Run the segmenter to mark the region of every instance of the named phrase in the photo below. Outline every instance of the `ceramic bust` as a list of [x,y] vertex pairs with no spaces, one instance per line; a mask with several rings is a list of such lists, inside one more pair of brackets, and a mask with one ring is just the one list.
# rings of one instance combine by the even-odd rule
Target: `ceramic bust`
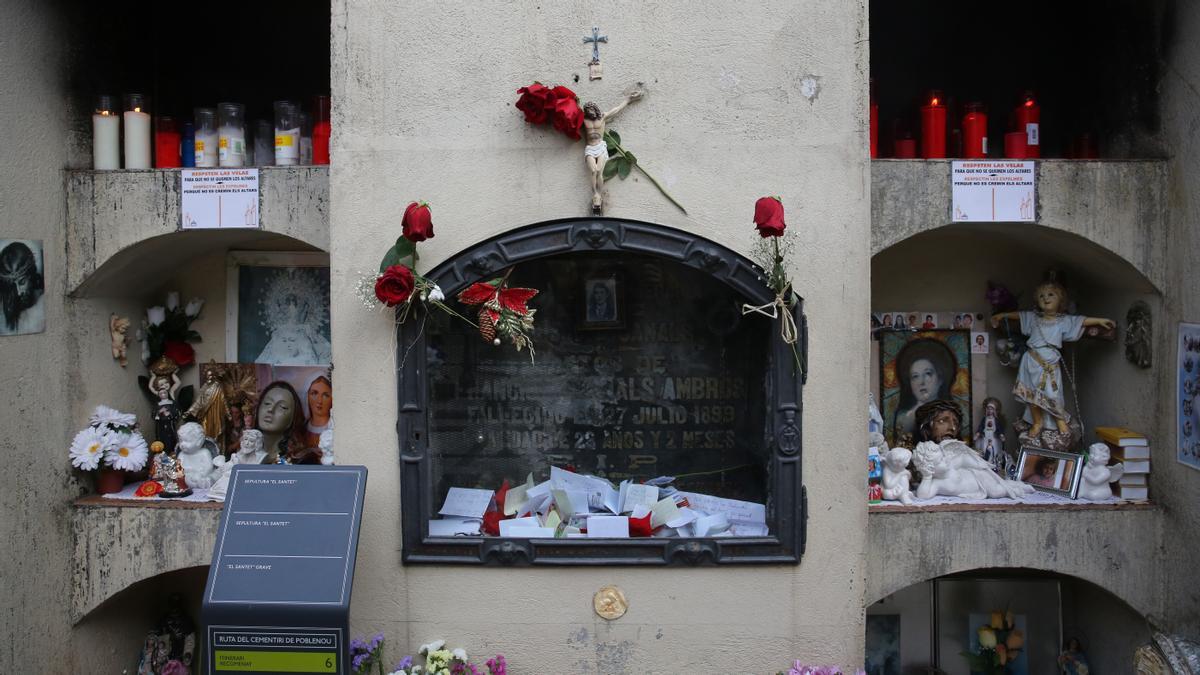
[[207,443],[203,428],[200,424],[193,422],[182,424],[178,431],[178,459],[185,472],[187,484],[194,489],[206,489],[212,485],[216,477],[213,470],[213,455]]
[[[1114,327],[1115,322],[1110,319],[1067,314],[1068,297],[1064,286],[1052,275],[1035,289],[1036,311],[1001,312],[993,315],[991,320],[992,328],[998,328],[1001,321],[1011,319],[1019,320],[1021,332],[1028,337],[1027,349],[1021,358],[1012,395],[1026,406],[1022,420],[1030,425],[1026,442],[1056,449],[1070,448],[1072,433],[1070,429],[1071,416],[1067,411],[1064,393],[1063,360],[1061,349],[1064,342],[1080,340],[1086,327],[1095,326],[1107,329]],[[1056,431],[1058,437],[1049,442],[1042,440],[1041,433],[1048,427]]]
[[261,431],[263,436],[263,446],[267,453],[266,462],[271,463],[277,462],[281,456],[287,457],[290,452],[296,449],[303,450],[305,425],[300,399],[293,387],[284,381],[277,381],[268,385],[263,391],[259,398],[257,409],[255,429]]
[[1110,483],[1117,481],[1123,476],[1124,470],[1123,464],[1108,466],[1111,455],[1109,447],[1103,441],[1090,445],[1087,462],[1082,471],[1082,477],[1077,498],[1098,501],[1110,500],[1113,495]]
[[221,456],[214,457],[212,461],[214,469],[217,473],[217,477],[208,493],[208,498],[213,501],[224,501],[227,493],[232,467],[236,464],[261,464],[267,455],[262,446],[262,432],[250,428],[242,433],[240,449],[227,460]]
[[951,496],[969,499],[1000,498],[1006,497],[1016,499],[1033,491],[1031,486],[1015,481],[1003,479],[995,473],[987,462],[968,446],[957,439],[962,419],[957,404],[948,400],[937,400],[920,406],[917,411],[918,431],[921,439],[914,452],[913,463],[923,476],[916,492],[916,499],[929,499],[935,496]]

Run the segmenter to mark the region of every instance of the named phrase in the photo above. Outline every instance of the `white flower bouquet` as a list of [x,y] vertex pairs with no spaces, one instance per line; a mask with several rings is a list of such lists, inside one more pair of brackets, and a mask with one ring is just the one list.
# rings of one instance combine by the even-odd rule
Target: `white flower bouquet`
[[115,469],[127,471],[139,471],[146,465],[149,453],[147,442],[138,430],[136,415],[125,413],[100,404],[94,411],[90,419],[90,424],[76,435],[70,446],[70,457],[73,467],[86,471],[98,470],[102,464]]

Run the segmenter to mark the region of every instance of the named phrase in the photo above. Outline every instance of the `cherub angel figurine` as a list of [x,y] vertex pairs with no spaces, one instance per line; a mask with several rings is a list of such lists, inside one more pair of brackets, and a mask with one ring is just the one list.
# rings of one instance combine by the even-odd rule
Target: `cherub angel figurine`
[[607,112],[603,112],[595,102],[586,102],[583,107],[584,117],[583,125],[586,137],[585,160],[590,171],[593,191],[592,203],[593,213],[599,215],[603,210],[603,201],[602,192],[604,181],[604,167],[608,160],[608,147],[604,137],[607,123],[631,103],[640,99],[646,94],[643,85],[639,83],[626,92],[624,100]]
[[1061,436],[1070,437],[1069,423],[1072,417],[1066,410],[1063,387],[1061,347],[1064,341],[1075,341],[1081,338],[1086,327],[1097,326],[1107,329],[1114,327],[1116,323],[1112,319],[1065,314],[1068,304],[1068,297],[1064,287],[1052,273],[1035,291],[1037,311],[1011,311],[994,314],[991,318],[992,328],[998,328],[1001,321],[1012,319],[1020,320],[1020,331],[1028,337],[1027,349],[1021,358],[1017,380],[1013,389],[1014,397],[1027,405],[1023,417],[1024,421],[1032,425],[1028,433],[1028,439],[1037,440],[1045,426],[1052,422]]
[[127,346],[128,340],[127,333],[130,323],[130,319],[114,314],[110,314],[110,332],[112,355],[113,359],[117,360],[122,368],[127,366]]

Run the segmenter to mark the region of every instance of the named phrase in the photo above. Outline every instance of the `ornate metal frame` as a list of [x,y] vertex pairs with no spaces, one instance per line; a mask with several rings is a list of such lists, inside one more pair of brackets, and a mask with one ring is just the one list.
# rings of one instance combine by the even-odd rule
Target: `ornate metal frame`
[[[807,496],[802,481],[802,392],[806,369],[797,366],[791,347],[773,330],[767,377],[767,395],[774,414],[768,417],[767,437],[771,438],[767,514],[770,536],[760,537],[596,539],[519,539],[492,537],[428,537],[427,522],[435,512],[427,429],[428,384],[424,333],[419,329],[420,322],[411,320],[398,325],[397,354],[406,354],[398,373],[398,434],[401,468],[402,561],[410,563],[537,564],[541,565],[799,563],[806,543]],[[625,251],[663,258],[704,271],[746,296],[748,302],[763,305],[775,300],[763,271],[738,253],[694,234],[654,224],[619,219],[587,218],[558,220],[514,230],[475,245],[435,268],[427,275],[451,297],[467,286],[520,262],[574,252]],[[800,363],[807,364],[807,327],[800,300],[792,310],[798,327]]]

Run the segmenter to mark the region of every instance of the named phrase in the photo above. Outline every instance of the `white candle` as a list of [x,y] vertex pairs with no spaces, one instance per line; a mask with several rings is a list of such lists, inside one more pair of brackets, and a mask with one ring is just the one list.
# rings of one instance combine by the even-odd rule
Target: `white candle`
[[107,110],[92,115],[93,131],[93,164],[95,170],[114,170],[120,168],[120,142],[119,138],[120,118],[111,111]]
[[299,161],[299,147],[300,131],[298,126],[288,129],[275,129],[274,151],[275,155],[275,165],[281,166],[296,165]]
[[151,167],[151,132],[150,115],[138,109],[123,112],[124,129],[124,148],[125,158],[124,169],[147,169]]
[[212,108],[196,108],[194,115],[195,136],[194,143],[195,167],[218,167],[218,134],[216,116],[216,110]]
[[219,166],[224,167],[240,167],[245,165],[246,150],[244,128],[226,124],[219,129]]

